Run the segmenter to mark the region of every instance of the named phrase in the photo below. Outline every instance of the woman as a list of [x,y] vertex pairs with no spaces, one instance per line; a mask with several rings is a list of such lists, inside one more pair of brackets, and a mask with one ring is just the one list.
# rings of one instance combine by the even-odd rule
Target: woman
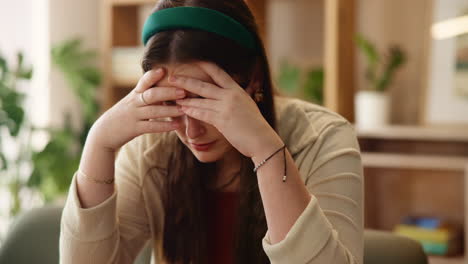
[[243,1],[194,0],[164,1],[159,2],[144,26],[143,38],[146,48],[142,63],[144,74],[134,89],[98,119],[88,135],[79,169],[74,176],[62,218],[60,245],[61,261],[65,263],[131,263],[147,241],[151,239],[157,263],[362,263],[363,247],[363,183],[359,147],[352,126],[342,117],[321,107],[296,99],[282,97],[273,90],[267,59],[253,16]]

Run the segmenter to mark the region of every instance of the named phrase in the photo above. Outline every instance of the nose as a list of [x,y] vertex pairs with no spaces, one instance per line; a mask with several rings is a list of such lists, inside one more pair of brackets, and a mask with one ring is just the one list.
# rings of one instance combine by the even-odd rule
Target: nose
[[190,139],[194,139],[198,137],[204,133],[205,131],[205,129],[201,121],[188,116],[186,116],[185,124],[186,130],[186,134]]

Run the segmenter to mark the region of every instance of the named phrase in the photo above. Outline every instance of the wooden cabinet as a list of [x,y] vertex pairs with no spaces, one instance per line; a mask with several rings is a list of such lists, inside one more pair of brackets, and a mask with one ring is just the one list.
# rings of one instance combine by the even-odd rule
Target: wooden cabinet
[[[361,130],[357,128],[365,172],[365,222],[366,228],[382,229],[391,231],[400,221],[402,216],[411,215],[422,215],[439,217],[453,222],[465,227],[465,241],[468,237],[466,230],[468,223],[468,135],[465,129],[456,128],[452,129],[446,128],[399,126],[390,126],[372,130]],[[468,263],[468,258],[460,256],[453,258],[430,258],[430,263]],[[465,256],[468,251],[465,246]]]

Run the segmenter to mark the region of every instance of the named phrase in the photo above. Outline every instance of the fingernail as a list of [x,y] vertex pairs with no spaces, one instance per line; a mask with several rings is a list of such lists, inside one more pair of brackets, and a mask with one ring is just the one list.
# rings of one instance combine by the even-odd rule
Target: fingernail
[[156,69],[155,72],[156,74],[160,74],[162,71],[162,69],[160,68]]

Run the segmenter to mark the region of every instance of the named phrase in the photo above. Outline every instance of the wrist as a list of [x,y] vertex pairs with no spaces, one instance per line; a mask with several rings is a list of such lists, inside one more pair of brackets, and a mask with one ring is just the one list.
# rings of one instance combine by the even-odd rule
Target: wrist
[[100,130],[98,127],[97,121],[90,129],[87,136],[85,146],[95,151],[112,153],[116,153],[117,149],[115,149],[112,147],[108,146],[104,140],[102,140],[106,137],[101,136]]
[[263,138],[264,139],[260,141],[259,145],[251,158],[255,165],[259,164],[262,161],[273,153],[284,145],[284,144],[280,137],[275,133],[272,136]]
[[96,145],[91,141],[87,140],[80,160],[79,169],[82,173],[82,174],[87,175],[100,180],[105,181],[113,178],[114,174],[115,152],[106,149]]
[[[103,145],[99,138],[99,136],[93,128],[91,128],[87,136],[85,144],[83,148],[82,156],[81,157],[80,166],[83,166],[85,164],[90,164],[99,163],[103,161],[109,163],[115,161],[116,151],[110,148]],[[87,167],[89,166],[84,166],[86,172],[88,172]]]

